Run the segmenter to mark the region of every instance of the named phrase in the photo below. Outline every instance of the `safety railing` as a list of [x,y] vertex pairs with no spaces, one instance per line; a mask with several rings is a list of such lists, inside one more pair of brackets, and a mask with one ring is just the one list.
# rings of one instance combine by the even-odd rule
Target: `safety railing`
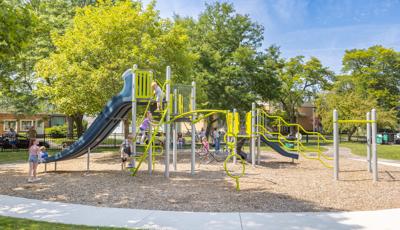
[[147,99],[152,98],[152,91],[151,84],[153,81],[153,73],[152,71],[140,70],[136,70],[135,73],[135,86],[136,88],[135,93],[135,97],[138,99]]
[[[285,121],[282,117],[269,115],[263,111],[259,111],[258,117],[259,117],[256,125],[259,131],[258,134],[262,136],[269,141],[278,143],[287,151],[295,151],[302,155],[305,159],[317,160],[321,162],[325,167],[331,168],[333,167],[321,159],[322,157],[326,160],[333,160],[333,158],[326,155],[321,147],[321,143],[333,143],[333,141],[327,139],[321,134],[317,132],[313,132],[307,131],[299,124],[291,124]],[[289,139],[281,133],[281,126],[292,127],[290,126],[296,127],[298,132],[302,132],[309,135],[315,135],[317,138],[317,144],[316,148],[304,146],[304,144],[297,138],[293,140]],[[273,119],[277,127],[278,131],[276,132],[268,130],[268,125],[266,121]],[[309,153],[317,153],[317,157],[311,157],[306,154]],[[278,138],[274,139],[269,138],[264,134],[268,134],[272,136],[276,136]],[[289,147],[284,143],[292,143],[294,147]]]

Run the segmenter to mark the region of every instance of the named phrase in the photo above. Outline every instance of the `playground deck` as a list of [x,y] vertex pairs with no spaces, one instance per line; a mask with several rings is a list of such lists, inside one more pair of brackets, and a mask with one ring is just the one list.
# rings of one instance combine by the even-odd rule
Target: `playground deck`
[[[120,170],[119,157],[116,153],[97,153],[91,155],[91,172],[86,173],[86,156],[68,161],[58,162],[57,171],[39,175],[44,179],[39,183],[30,184],[26,183],[27,164],[3,165],[0,170],[0,194],[44,200],[109,207],[183,211],[249,212],[328,211],[376,210],[400,207],[400,168],[386,165],[379,165],[379,183],[373,183],[370,175],[366,170],[366,162],[351,160],[349,154],[344,154],[340,163],[341,168],[340,181],[336,182],[332,180],[332,171],[325,168],[317,162],[309,160],[301,160],[294,164],[275,153],[263,153],[262,165],[252,168],[249,164],[246,169],[246,175],[240,181],[242,191],[236,191],[234,181],[227,177],[223,170],[222,163],[213,163],[201,166],[194,177],[190,176],[190,165],[189,154],[179,154],[178,173],[171,170],[170,179],[163,178],[163,165],[158,162],[153,175],[149,177],[146,164],[136,178],[130,177],[127,173]],[[53,170],[53,164],[48,164],[48,170]],[[43,172],[43,165],[39,165],[39,171]]]

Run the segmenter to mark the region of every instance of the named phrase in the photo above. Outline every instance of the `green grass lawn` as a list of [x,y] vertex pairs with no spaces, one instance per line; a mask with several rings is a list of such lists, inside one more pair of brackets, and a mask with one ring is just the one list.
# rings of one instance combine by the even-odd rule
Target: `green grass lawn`
[[[378,158],[400,160],[400,145],[377,145],[377,152]],[[366,156],[367,149],[366,144],[361,143],[349,142],[340,143],[340,146],[350,148],[353,154],[359,155],[362,156]]]
[[125,229],[127,228],[122,228],[100,227],[92,227],[79,225],[59,224],[40,221],[34,221],[26,219],[0,216],[0,229],[9,230],[16,230],[14,229],[23,230],[78,230],[102,230]]
[[[28,151],[26,150],[19,150],[15,151],[7,150],[5,151],[0,152],[0,164],[4,163],[8,163],[23,162],[28,160]],[[111,151],[115,152],[119,152],[119,148],[97,148],[91,153],[98,153]],[[61,151],[59,150],[49,150],[48,152],[50,156],[51,155],[55,153]]]

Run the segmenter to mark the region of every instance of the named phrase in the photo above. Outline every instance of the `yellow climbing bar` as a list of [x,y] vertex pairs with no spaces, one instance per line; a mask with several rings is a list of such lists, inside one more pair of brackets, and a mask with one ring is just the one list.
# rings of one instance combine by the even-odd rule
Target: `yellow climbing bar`
[[135,176],[141,165],[143,161],[147,158],[148,154],[148,150],[150,149],[154,142],[156,136],[158,132],[157,131],[162,124],[164,124],[163,122],[167,113],[167,109],[165,109],[162,114],[162,116],[159,122],[156,127],[157,127],[156,129],[152,134],[151,138],[146,146],[146,147],[143,154],[140,159],[138,163],[137,167],[131,169],[132,175],[133,176]]
[[249,137],[252,133],[252,114],[251,112],[247,112],[246,115],[246,133]]
[[[280,130],[280,127],[283,125],[288,127],[293,126],[298,128],[299,130],[300,131],[306,134],[319,136],[320,139],[324,141],[329,143],[333,143],[333,141],[331,140],[327,140],[321,133],[317,132],[308,131],[303,128],[300,124],[291,124],[285,121],[282,117],[269,115],[263,111],[260,111],[260,115],[265,117],[278,120],[278,129]],[[278,134],[278,133],[274,133],[274,134]],[[264,122],[265,124],[265,121]],[[280,132],[279,133],[280,134]]]
[[195,110],[187,112],[180,114],[179,115],[172,118],[171,119],[169,123],[171,123],[176,120],[180,118],[182,118],[190,116],[195,114],[204,113],[220,113],[225,114],[229,111],[225,110],[209,110],[206,109],[202,110]]
[[364,124],[369,123],[373,123],[376,121],[370,120],[338,120],[338,123],[359,123]]
[[200,116],[195,120],[192,121],[192,123],[196,123],[206,118],[215,114],[220,113],[218,112],[212,112],[208,113],[202,116]]
[[233,133],[236,135],[240,134],[239,133],[240,126],[239,122],[240,124],[239,113],[237,112],[235,112],[234,115],[233,131]]
[[183,98],[182,94],[178,94],[178,103],[177,101],[178,105],[178,113],[181,114],[184,112],[183,99]]

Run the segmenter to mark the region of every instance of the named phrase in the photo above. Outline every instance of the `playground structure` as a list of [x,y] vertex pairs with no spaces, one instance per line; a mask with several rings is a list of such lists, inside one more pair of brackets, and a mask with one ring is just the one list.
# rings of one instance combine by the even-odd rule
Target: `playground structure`
[[371,112],[366,113],[366,120],[338,120],[338,114],[337,110],[333,110],[333,124],[334,146],[334,179],[339,181],[339,144],[340,140],[339,124],[351,123],[356,124],[366,124],[367,153],[368,172],[372,172],[373,180],[374,182],[378,181],[378,170],[377,166],[378,162],[377,157],[377,148],[376,144],[377,132],[377,121],[376,110],[372,108]]
[[[166,143],[171,143],[171,125],[172,127],[172,147],[173,169],[177,170],[177,140],[176,136],[177,132],[177,127],[176,123],[182,121],[191,122],[192,129],[191,148],[191,175],[195,175],[196,165],[196,153],[195,124],[199,121],[215,114],[222,114],[226,116],[227,131],[224,137],[225,143],[228,148],[230,153],[224,162],[224,168],[228,176],[235,180],[237,189],[239,189],[239,178],[245,174],[245,160],[240,157],[236,151],[237,138],[250,138],[250,159],[252,166],[256,166],[256,157],[259,164],[260,160],[260,143],[263,142],[282,155],[294,159],[298,159],[300,152],[305,158],[317,160],[324,164],[328,168],[332,167],[321,159],[332,160],[322,152],[320,145],[321,140],[328,142],[322,135],[316,132],[309,132],[297,124],[292,124],[286,123],[283,118],[276,116],[270,116],[260,109],[256,109],[255,103],[252,104],[252,110],[246,113],[246,130],[245,134],[239,134],[240,124],[240,119],[239,114],[234,108],[232,111],[211,109],[196,110],[196,83],[192,82],[190,93],[190,103],[184,101],[189,95],[184,95],[180,93],[180,87],[171,86],[171,70],[167,66],[166,79],[163,89],[165,89],[165,103],[164,110],[158,112],[157,118],[159,118],[158,123],[153,130],[148,130],[149,140],[143,152],[138,154],[137,149],[136,137],[133,141],[133,153],[139,156],[138,163],[131,163],[135,166],[131,169],[133,175],[136,175],[141,166],[143,161],[148,160],[148,173],[152,175],[154,155],[153,151],[155,147],[155,139],[162,126],[164,126],[165,137]],[[132,101],[132,124],[133,136],[137,137],[137,125],[138,115],[136,111],[139,102],[148,102],[144,115],[148,110],[152,101],[151,84],[155,80],[151,71],[133,70],[133,76],[135,85],[132,85],[133,92]],[[280,131],[281,124],[289,127],[294,126],[300,131],[312,135],[316,135],[318,139],[318,143],[317,148],[310,148],[303,145],[300,139],[294,140],[287,139]],[[170,144],[165,144],[164,167],[164,173],[165,177],[169,177],[170,167]],[[242,169],[240,173],[234,173],[228,170],[228,162],[237,163],[238,156],[242,165]],[[269,121],[274,119],[279,122],[278,131],[274,132],[269,131]],[[317,152],[317,157],[308,156],[305,151],[310,151]],[[296,147],[287,147],[284,143],[294,143]],[[172,96],[171,93],[171,87],[174,88]],[[257,139],[258,144],[256,149],[255,143]],[[289,151],[295,151],[298,153],[293,153]],[[191,86],[183,86],[187,88]]]
[[[196,131],[195,124],[200,121],[216,114],[224,115],[226,119],[226,133],[223,138],[229,152],[223,164],[226,174],[236,181],[236,189],[239,190],[239,178],[244,175],[247,160],[254,166],[260,163],[261,143],[265,143],[278,153],[293,160],[298,159],[300,154],[303,158],[317,161],[327,168],[334,168],[334,178],[338,180],[338,128],[334,126],[334,141],[326,139],[322,134],[305,130],[301,125],[288,123],[282,117],[269,115],[253,103],[251,111],[246,113],[245,121],[246,133],[240,133],[240,116],[236,110],[196,109],[196,82],[189,85],[172,84],[170,67],[166,67],[166,78],[163,85],[155,78],[152,70],[139,70],[135,64],[132,70],[128,70],[123,74],[124,86],[121,92],[110,101],[82,137],[68,148],[47,159],[46,162],[54,162],[70,159],[81,156],[87,153],[87,170],[89,170],[90,151],[107,137],[131,109],[132,111],[132,150],[133,155],[131,172],[134,177],[146,159],[150,176],[154,168],[156,156],[164,155],[164,175],[167,179],[170,175],[171,153],[173,169],[177,171],[177,122],[191,122],[191,175],[195,175],[196,167]],[[138,125],[142,122],[147,111],[151,111],[158,122],[147,131],[148,142],[142,146],[143,150],[139,153],[136,141],[138,134]],[[282,131],[283,127],[295,129],[297,133],[307,134],[316,138],[316,146],[306,146],[302,141],[300,135],[296,135],[296,138],[285,136]],[[250,143],[250,159],[243,159],[236,152],[237,138],[248,138]],[[154,106],[156,102],[153,97],[152,82],[157,82],[164,92],[163,109],[156,112]],[[367,128],[372,122],[372,140],[376,137],[376,118],[364,120],[343,121],[335,119],[334,124],[349,122],[367,123]],[[334,158],[327,155],[322,148],[321,144],[330,144],[334,143],[335,150]],[[229,171],[229,163],[236,164],[238,157],[242,168],[239,172]],[[156,136],[165,132],[165,140],[162,145],[156,145]],[[372,141],[372,161],[376,165],[376,142]],[[144,115],[140,116],[137,111],[140,106],[144,106]],[[372,169],[374,173],[374,182],[378,179],[375,165]],[[369,164],[371,169],[370,150],[369,146]],[[334,160],[333,166],[328,162]]]

